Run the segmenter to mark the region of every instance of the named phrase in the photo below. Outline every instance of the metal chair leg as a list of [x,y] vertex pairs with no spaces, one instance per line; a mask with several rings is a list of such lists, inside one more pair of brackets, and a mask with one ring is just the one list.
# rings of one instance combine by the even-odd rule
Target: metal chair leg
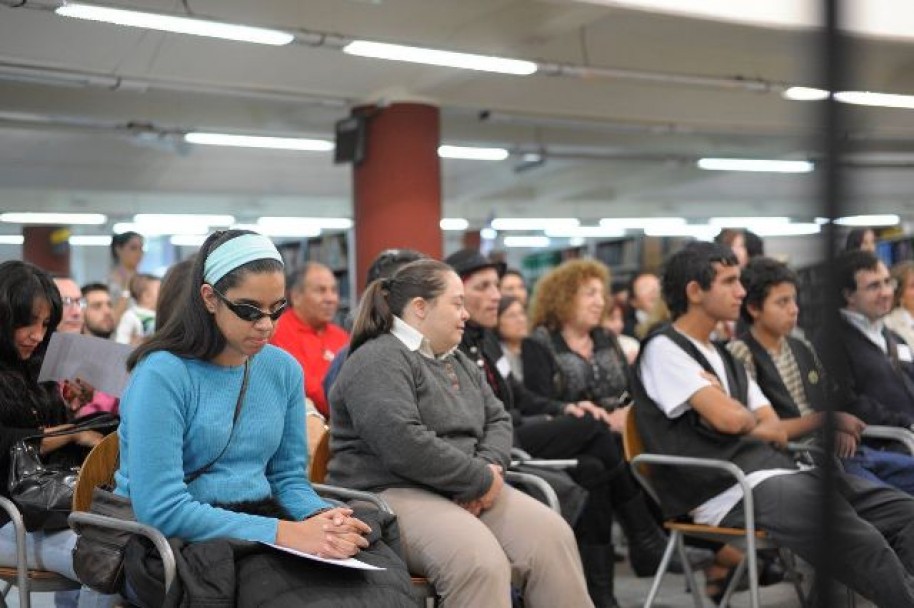
[[672,558],[673,552],[677,544],[677,540],[681,535],[678,530],[673,530],[670,536],[660,564],[654,578],[648,595],[645,601],[644,608],[651,608],[658,592],[664,576],[666,573],[670,562]]
[[698,584],[695,578],[694,572],[689,564],[688,556],[685,549],[684,539],[681,534],[675,533],[676,544],[681,562],[683,565],[684,574],[692,593],[693,600],[696,608],[704,608],[704,601]]

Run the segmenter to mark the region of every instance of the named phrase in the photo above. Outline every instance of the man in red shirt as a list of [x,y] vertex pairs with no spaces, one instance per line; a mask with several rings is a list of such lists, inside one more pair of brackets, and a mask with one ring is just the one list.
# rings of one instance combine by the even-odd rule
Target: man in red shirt
[[331,322],[339,307],[339,296],[336,279],[329,268],[320,263],[309,262],[295,273],[290,288],[291,307],[280,318],[271,343],[291,354],[301,365],[304,372],[306,397],[311,400],[319,412],[327,418],[329,414],[327,399],[322,386],[323,379],[336,353],[349,342],[349,335],[345,330]]

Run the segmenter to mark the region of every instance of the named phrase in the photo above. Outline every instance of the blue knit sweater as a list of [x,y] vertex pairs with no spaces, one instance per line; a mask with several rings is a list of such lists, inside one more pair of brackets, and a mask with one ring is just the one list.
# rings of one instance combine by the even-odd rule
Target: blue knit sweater
[[277,528],[276,519],[236,513],[211,506],[212,504],[256,500],[273,495],[298,521],[329,505],[316,495],[306,479],[305,408],[301,367],[285,352],[269,345],[251,360],[250,378],[244,404],[227,450],[207,472],[187,485],[183,477],[201,468],[217,457],[229,440],[234,412],[243,377],[243,366],[225,367],[194,359],[183,359],[162,350],[149,355],[136,367],[121,402],[120,467],[116,474],[117,493],[131,498],[138,521],[157,527],[163,534],[194,541],[225,537],[274,542]]

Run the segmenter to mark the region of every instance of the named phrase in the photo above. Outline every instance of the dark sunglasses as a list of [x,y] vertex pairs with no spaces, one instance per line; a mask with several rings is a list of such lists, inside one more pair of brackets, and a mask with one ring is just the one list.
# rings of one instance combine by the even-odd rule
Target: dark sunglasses
[[248,322],[256,322],[265,317],[269,317],[274,324],[281,316],[289,303],[285,300],[281,301],[278,308],[272,312],[266,312],[255,306],[248,304],[232,302],[223,294],[214,288],[213,291],[234,314],[241,319]]

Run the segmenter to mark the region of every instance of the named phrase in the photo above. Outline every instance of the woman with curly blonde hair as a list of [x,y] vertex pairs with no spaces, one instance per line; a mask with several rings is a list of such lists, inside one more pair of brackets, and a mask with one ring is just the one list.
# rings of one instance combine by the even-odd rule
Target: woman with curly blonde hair
[[[537,283],[532,303],[532,323],[534,330],[522,349],[525,385],[530,389],[551,398],[588,404],[587,414],[602,421],[611,429],[621,432],[628,408],[629,365],[616,337],[602,327],[601,322],[608,296],[609,272],[605,265],[589,258],[567,261],[551,271]],[[665,536],[651,515],[640,490],[627,468],[623,468],[608,481],[611,506],[629,541],[629,556],[636,574],[643,577],[654,571],[666,542]],[[708,559],[709,555],[690,552],[689,561],[693,563]],[[619,435],[610,434],[618,449]]]
[[577,259],[565,262],[539,280],[532,303],[531,323],[534,328],[532,339],[539,343],[551,356],[524,363],[532,365],[528,387],[541,394],[556,398],[567,398],[572,401],[587,400],[598,404],[606,410],[599,415],[618,432],[623,425],[630,369],[616,337],[601,327],[601,320],[608,297],[609,271],[605,265],[592,259]]

